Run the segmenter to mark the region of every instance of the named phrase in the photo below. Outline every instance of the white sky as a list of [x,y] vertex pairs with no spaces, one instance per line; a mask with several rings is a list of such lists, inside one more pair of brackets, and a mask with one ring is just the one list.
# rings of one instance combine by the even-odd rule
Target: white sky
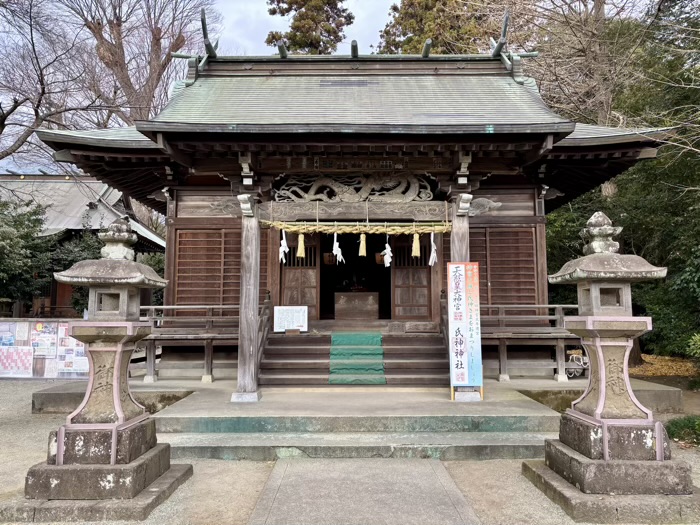
[[[217,0],[218,9],[223,16],[222,28],[218,36],[220,37],[219,52],[224,55],[244,55],[253,56],[274,54],[277,50],[263,44],[269,31],[274,30],[285,31],[289,25],[288,19],[278,16],[268,15],[266,0]],[[350,42],[354,39],[358,41],[360,54],[368,54],[370,45],[376,45],[379,40],[379,32],[385,25],[389,18],[388,13],[392,3],[399,3],[399,0],[346,0],[345,5],[355,16],[355,22],[345,30],[346,40],[338,46],[337,54],[350,54]]]

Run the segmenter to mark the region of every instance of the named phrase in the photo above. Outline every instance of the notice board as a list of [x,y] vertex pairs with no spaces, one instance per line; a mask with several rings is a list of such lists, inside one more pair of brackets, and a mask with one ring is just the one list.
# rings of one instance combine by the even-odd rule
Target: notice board
[[483,371],[481,345],[480,305],[479,300],[479,264],[474,262],[466,263],[448,263],[448,323],[450,362],[450,379],[452,387],[463,386],[470,386],[479,387],[483,386]]

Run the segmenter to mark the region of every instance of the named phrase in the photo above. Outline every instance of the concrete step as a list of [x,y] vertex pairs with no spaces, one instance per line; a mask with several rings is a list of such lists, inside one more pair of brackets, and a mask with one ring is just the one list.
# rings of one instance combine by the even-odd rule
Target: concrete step
[[540,458],[544,456],[544,439],[556,439],[557,433],[493,432],[417,432],[411,433],[337,432],[333,433],[258,433],[234,434],[210,433],[159,433],[158,441],[170,443],[172,459],[204,458],[209,459],[272,461],[284,458],[433,458],[443,460],[476,460]]
[[[496,432],[519,433],[536,433],[559,432],[559,414],[545,409],[546,413],[524,415],[520,413],[502,414],[502,410],[480,406],[472,407],[477,413],[468,414],[416,415],[267,415],[224,415],[218,416],[196,415],[169,415],[165,413],[155,415],[157,430],[162,433],[224,433],[228,434],[277,433],[405,433],[441,432],[456,433],[492,433]],[[329,384],[326,376],[325,385]]]

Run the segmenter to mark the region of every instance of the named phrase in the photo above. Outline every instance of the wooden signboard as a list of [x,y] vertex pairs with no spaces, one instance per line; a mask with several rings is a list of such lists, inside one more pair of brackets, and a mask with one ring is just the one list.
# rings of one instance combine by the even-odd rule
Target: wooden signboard
[[479,263],[448,263],[448,319],[451,387],[466,386],[479,387],[483,386],[483,371],[481,349],[480,302],[479,301]]
[[308,331],[308,306],[274,306],[274,313],[273,332],[284,332],[289,330]]

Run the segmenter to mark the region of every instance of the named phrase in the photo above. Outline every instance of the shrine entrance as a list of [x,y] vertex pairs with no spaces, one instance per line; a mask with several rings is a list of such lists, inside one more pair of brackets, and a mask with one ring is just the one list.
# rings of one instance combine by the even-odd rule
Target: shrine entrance
[[392,267],[385,267],[381,253],[385,248],[386,239],[384,235],[366,235],[366,256],[359,256],[360,239],[358,235],[344,234],[337,237],[345,261],[338,263],[332,252],[333,235],[321,235],[322,251],[320,277],[320,319],[364,319],[368,320],[391,319],[392,305],[391,295]]
[[440,264],[430,267],[430,236],[426,234],[419,236],[419,255],[413,254],[412,235],[391,235],[389,241],[393,256],[389,267],[385,266],[382,254],[388,238],[383,234],[367,234],[365,240],[365,255],[359,255],[360,239],[359,234],[339,234],[337,238],[344,261],[339,263],[333,253],[333,234],[305,233],[304,257],[297,257],[298,235],[291,233],[286,235],[290,249],[285,262],[280,265],[280,305],[308,305],[310,320],[365,320],[432,321],[437,311],[441,278]]

